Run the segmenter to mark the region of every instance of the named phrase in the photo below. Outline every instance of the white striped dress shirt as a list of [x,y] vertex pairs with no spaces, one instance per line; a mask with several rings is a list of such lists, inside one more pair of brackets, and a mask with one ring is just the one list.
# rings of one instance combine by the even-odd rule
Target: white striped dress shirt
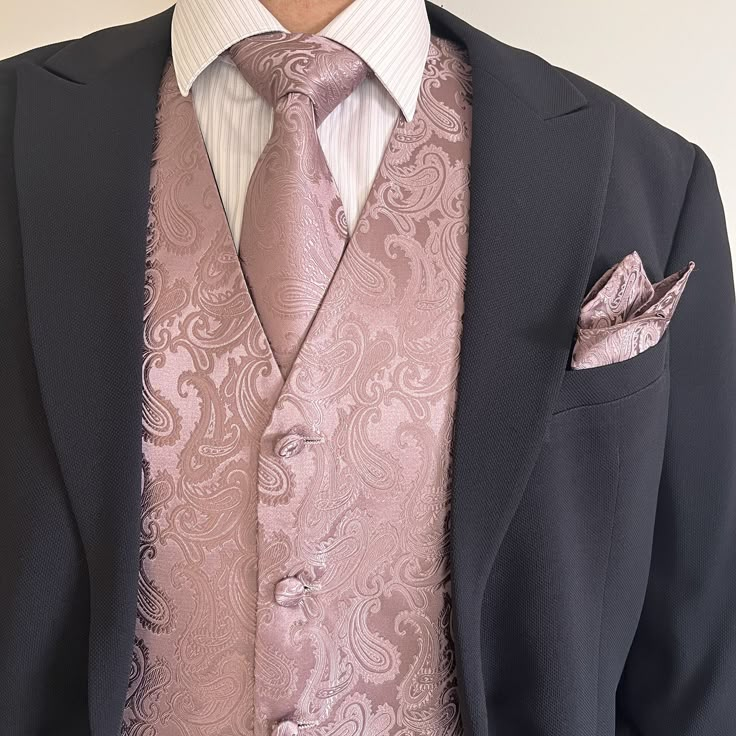
[[[430,41],[430,27],[423,0],[356,0],[319,33],[349,48],[364,60],[376,76],[368,77],[347,100],[338,106],[318,128],[318,135],[344,205],[351,233],[354,229],[375,178],[387,144],[399,115],[413,119]],[[247,83],[226,52],[231,45],[248,36],[285,29],[259,0],[178,0],[172,19],[172,57],[178,85],[183,95],[192,94],[196,113],[235,244],[239,243],[243,208],[249,179],[272,131],[273,113],[271,106]]]

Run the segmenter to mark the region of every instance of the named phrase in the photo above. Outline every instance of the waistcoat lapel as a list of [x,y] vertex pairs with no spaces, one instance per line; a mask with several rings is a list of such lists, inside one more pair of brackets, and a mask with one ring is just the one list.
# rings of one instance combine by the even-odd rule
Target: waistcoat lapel
[[455,431],[452,536],[453,621],[465,732],[478,736],[487,735],[486,701],[481,660],[481,610],[484,596],[504,593],[485,590],[489,573],[541,448],[545,428],[573,342],[576,322],[594,255],[610,169],[613,143],[613,109],[591,104],[563,75],[536,56],[505,46],[432,4],[427,5],[434,31],[463,42],[469,50],[474,89],[471,170],[470,233]]
[[170,11],[142,22],[97,34],[67,45],[42,68],[29,64],[19,69],[15,141],[16,173],[31,336],[46,416],[87,557],[91,594],[88,691],[92,735],[108,736],[117,732],[129,672],[135,612],[141,472],[141,358],[143,291],[149,177],[155,105],[163,63],[168,50]]

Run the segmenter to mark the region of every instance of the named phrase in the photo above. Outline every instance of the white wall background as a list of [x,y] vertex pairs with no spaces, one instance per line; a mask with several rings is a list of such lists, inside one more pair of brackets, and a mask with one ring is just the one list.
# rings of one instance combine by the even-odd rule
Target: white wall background
[[[506,43],[531,50],[556,64],[597,82],[702,147],[714,163],[726,209],[733,251],[736,255],[736,2],[732,0],[523,0],[445,0],[440,4]],[[46,43],[73,38],[99,28],[146,17],[173,4],[167,0],[0,0],[0,59]]]

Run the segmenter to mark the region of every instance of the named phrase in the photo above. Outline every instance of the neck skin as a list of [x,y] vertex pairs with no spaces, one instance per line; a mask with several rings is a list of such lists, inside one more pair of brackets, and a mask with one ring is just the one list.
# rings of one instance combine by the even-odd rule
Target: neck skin
[[288,31],[296,33],[316,33],[321,30],[332,20],[351,4],[353,0],[260,0],[266,8]]

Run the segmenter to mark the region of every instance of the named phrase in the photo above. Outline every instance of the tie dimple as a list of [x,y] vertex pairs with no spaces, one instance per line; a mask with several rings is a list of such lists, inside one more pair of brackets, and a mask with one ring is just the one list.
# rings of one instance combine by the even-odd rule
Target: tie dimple
[[234,62],[250,85],[275,108],[282,98],[292,93],[302,94],[310,99],[314,107],[317,127],[329,115],[332,110],[349,96],[368,74],[369,69],[362,59],[346,47],[330,39],[317,35],[276,32],[257,35],[245,39],[231,46],[230,54]]
[[317,128],[333,109],[349,96],[368,74],[368,67],[358,56],[342,45],[322,37],[304,34],[268,33],[248,38],[231,47],[230,55],[248,83],[274,107],[274,121],[272,134],[253,171],[245,199],[239,250],[239,256],[257,313],[282,375],[286,378],[325,294],[347,242],[348,228],[343,205],[319,141]]

